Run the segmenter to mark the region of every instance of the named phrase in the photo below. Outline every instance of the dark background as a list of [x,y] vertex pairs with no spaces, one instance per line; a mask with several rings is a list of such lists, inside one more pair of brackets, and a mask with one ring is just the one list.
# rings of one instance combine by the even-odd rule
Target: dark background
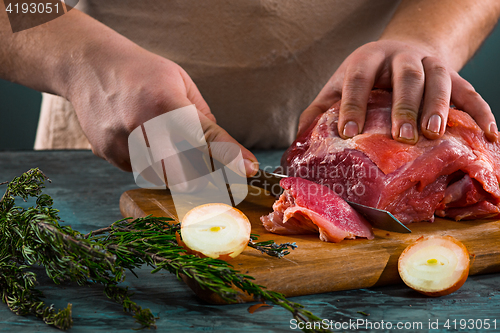
[[[25,87],[2,80],[0,80],[0,150],[19,150],[32,149],[34,142],[39,113],[41,98],[41,94]],[[500,28],[498,25],[479,51],[460,73],[466,79],[473,84],[476,89],[490,105],[498,121],[500,117]]]

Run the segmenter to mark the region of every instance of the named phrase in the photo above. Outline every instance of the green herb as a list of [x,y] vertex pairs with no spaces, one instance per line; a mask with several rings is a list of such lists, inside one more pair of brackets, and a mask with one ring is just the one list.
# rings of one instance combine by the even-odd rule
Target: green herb
[[295,242],[291,243],[287,242],[288,243],[277,244],[272,240],[260,242],[253,242],[258,239],[259,235],[251,234],[251,239],[248,245],[253,248],[258,250],[265,254],[279,258],[281,258],[286,255],[290,253],[288,250],[289,248],[293,250],[298,247]]
[[[166,269],[180,278],[184,276],[193,279],[202,288],[213,292],[228,302],[236,302],[238,294],[243,291],[251,295],[258,301],[267,301],[287,309],[298,322],[309,323],[322,321],[319,317],[304,309],[302,305],[288,300],[281,294],[254,283],[252,277],[238,272],[228,262],[185,254],[185,250],[177,244],[175,234],[179,229],[179,224],[172,224],[172,218],[150,216],[134,220],[126,219],[115,222],[111,226],[97,230],[85,235],[69,227],[60,225],[56,209],[52,208],[52,199],[41,192],[46,176],[38,169],[32,169],[10,182],[0,202],[0,289],[2,299],[15,314],[22,315],[33,314],[47,323],[61,329],[68,329],[72,326],[71,303],[66,308],[57,310],[41,301],[43,293],[35,288],[37,275],[29,269],[34,265],[44,266],[47,274],[56,284],[65,281],[74,281],[81,285],[103,284],[106,296],[122,305],[125,312],[130,312],[142,328],[153,328],[156,319],[149,309],[143,309],[130,298],[131,294],[119,284],[125,280],[125,269],[132,271],[146,264],[153,267],[152,274]],[[255,242],[256,236],[252,235],[251,246],[279,258],[287,253],[287,248],[295,249],[296,245],[288,243],[277,245],[272,242]],[[29,197],[36,197],[36,206],[26,209],[16,206],[16,196],[25,200]],[[304,328],[308,333],[316,330]],[[314,327],[310,324],[303,327]]]

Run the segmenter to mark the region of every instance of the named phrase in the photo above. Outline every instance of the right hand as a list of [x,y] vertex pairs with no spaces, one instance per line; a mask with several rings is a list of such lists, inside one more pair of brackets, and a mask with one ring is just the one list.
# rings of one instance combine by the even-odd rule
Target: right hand
[[[206,142],[227,142],[237,144],[241,150],[247,177],[257,173],[258,166],[256,157],[229,135],[226,131],[216,124],[216,120],[196,86],[187,73],[176,63],[147,51],[124,38],[113,46],[99,47],[79,62],[78,70],[72,75],[66,96],[72,103],[77,113],[80,124],[90,143],[94,154],[108,161],[122,170],[131,171],[128,143],[129,134],[136,128],[148,120],[165,113],[188,105],[196,104]],[[220,161],[224,159],[223,152],[216,152],[214,157]]]

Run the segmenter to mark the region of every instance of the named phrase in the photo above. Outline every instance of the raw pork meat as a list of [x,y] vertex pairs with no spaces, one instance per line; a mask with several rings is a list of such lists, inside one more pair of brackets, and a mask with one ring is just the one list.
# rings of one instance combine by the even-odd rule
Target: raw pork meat
[[403,223],[422,221],[433,221],[434,215],[452,218],[456,220],[499,217],[500,191],[499,187],[500,173],[500,144],[489,142],[482,131],[468,114],[450,107],[446,131],[442,139],[430,140],[421,135],[416,145],[400,143],[392,139],[390,134],[391,114],[391,93],[380,90],[374,90],[369,98],[367,115],[363,133],[345,141],[339,137],[337,129],[339,103],[317,118],[315,122],[304,134],[299,137],[285,153],[281,162],[285,172],[291,176],[299,177],[327,186],[344,199],[373,207],[390,211]]
[[278,200],[273,205],[274,212],[260,218],[268,231],[280,234],[299,234],[320,233],[320,239],[324,241],[338,242],[346,238],[351,239],[358,237],[374,238],[370,224],[346,202],[334,192],[327,187],[301,178],[291,177],[280,180],[280,184],[284,191]]

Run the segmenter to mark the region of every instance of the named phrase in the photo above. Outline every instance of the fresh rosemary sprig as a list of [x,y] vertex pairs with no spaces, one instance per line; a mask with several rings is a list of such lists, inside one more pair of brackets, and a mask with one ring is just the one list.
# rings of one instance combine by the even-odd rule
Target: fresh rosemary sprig
[[281,258],[286,255],[290,253],[288,250],[289,249],[295,250],[298,247],[295,242],[293,243],[288,242],[286,243],[277,244],[272,240],[260,242],[254,242],[258,239],[259,235],[251,234],[250,239],[249,246],[258,250],[265,254],[279,258]]
[[[109,227],[100,229],[85,235],[69,227],[60,225],[56,209],[52,208],[52,199],[47,195],[41,193],[46,176],[38,169],[32,169],[10,182],[0,202],[0,288],[2,299],[14,313],[21,315],[31,314],[43,319],[46,323],[64,330],[72,327],[71,304],[58,311],[42,302],[43,293],[35,288],[36,274],[30,270],[33,265],[44,266],[48,276],[56,283],[67,280],[74,281],[81,285],[103,284],[105,295],[123,306],[124,311],[130,312],[143,329],[154,327],[155,318],[149,309],[143,309],[131,299],[128,290],[118,285],[125,279],[125,269],[133,270],[146,264],[153,267],[152,274],[165,269],[178,277],[185,276],[195,280],[201,288],[212,291],[228,302],[235,302],[239,293],[243,291],[258,300],[267,301],[289,310],[298,322],[306,323],[317,322],[321,320],[299,304],[286,299],[282,294],[267,290],[262,286],[255,284],[252,277],[239,273],[228,262],[185,254],[185,250],[177,244],[175,234],[179,229],[179,224],[172,224],[170,218],[150,216],[134,220],[126,219],[115,222]],[[287,253],[287,248],[296,248],[295,244],[274,245],[270,242],[255,242],[256,236],[252,234],[251,246],[271,255],[281,257]],[[25,200],[29,197],[36,197],[36,206],[26,209],[15,205],[17,196]],[[304,331],[315,331],[312,325],[304,325]]]

